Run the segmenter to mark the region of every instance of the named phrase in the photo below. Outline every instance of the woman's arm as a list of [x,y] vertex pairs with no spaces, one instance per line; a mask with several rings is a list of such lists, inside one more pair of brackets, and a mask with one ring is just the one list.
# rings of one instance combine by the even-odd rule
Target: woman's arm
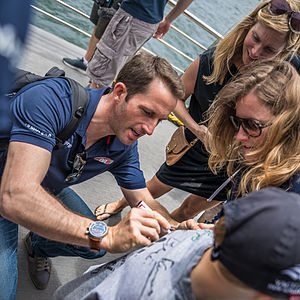
[[[204,125],[200,125],[196,122],[194,120],[190,115],[188,111],[185,106],[185,101],[178,101],[174,111],[175,115],[179,118],[190,131],[202,141],[203,141],[206,134],[207,129]],[[191,64],[185,71],[181,78],[183,82],[185,89],[185,100],[192,94],[193,94],[197,78],[198,71],[200,63],[200,58],[195,59]]]

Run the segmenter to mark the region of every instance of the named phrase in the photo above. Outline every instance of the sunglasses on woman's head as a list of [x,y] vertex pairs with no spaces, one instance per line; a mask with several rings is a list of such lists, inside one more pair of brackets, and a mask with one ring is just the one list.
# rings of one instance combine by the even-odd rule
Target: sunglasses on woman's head
[[248,136],[253,137],[258,137],[261,135],[262,131],[262,129],[267,127],[271,125],[271,123],[265,124],[253,119],[248,119],[240,118],[236,116],[231,115],[229,118],[235,130],[237,131],[239,130],[241,126]]
[[289,20],[289,27],[292,32],[299,34],[300,32],[300,12],[296,12],[292,10],[289,4],[286,0],[272,0],[269,5],[269,10],[272,15],[276,15],[277,16],[285,14],[288,14]]

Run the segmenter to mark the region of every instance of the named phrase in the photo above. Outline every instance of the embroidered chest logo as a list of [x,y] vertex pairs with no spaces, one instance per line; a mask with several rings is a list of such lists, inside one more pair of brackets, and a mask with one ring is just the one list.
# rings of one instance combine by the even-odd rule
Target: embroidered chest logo
[[105,157],[95,157],[94,160],[95,160],[106,165],[110,165],[111,164],[114,162],[111,158]]

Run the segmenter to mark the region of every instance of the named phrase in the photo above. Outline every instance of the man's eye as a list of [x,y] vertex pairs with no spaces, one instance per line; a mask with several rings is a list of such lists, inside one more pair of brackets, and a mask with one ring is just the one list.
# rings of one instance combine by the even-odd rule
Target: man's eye
[[151,116],[152,114],[150,111],[143,109],[144,114],[147,116]]

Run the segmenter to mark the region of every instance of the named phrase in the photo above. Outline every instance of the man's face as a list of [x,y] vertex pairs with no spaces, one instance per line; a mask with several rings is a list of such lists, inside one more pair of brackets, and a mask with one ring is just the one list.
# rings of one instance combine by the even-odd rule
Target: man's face
[[119,100],[116,104],[111,120],[111,127],[116,135],[123,144],[131,144],[145,134],[150,135],[153,133],[154,129],[160,121],[167,119],[168,114],[176,107],[177,100],[166,86],[160,80],[156,79],[149,85],[147,92],[146,93],[140,94],[136,94],[126,101],[126,93],[120,96]]

